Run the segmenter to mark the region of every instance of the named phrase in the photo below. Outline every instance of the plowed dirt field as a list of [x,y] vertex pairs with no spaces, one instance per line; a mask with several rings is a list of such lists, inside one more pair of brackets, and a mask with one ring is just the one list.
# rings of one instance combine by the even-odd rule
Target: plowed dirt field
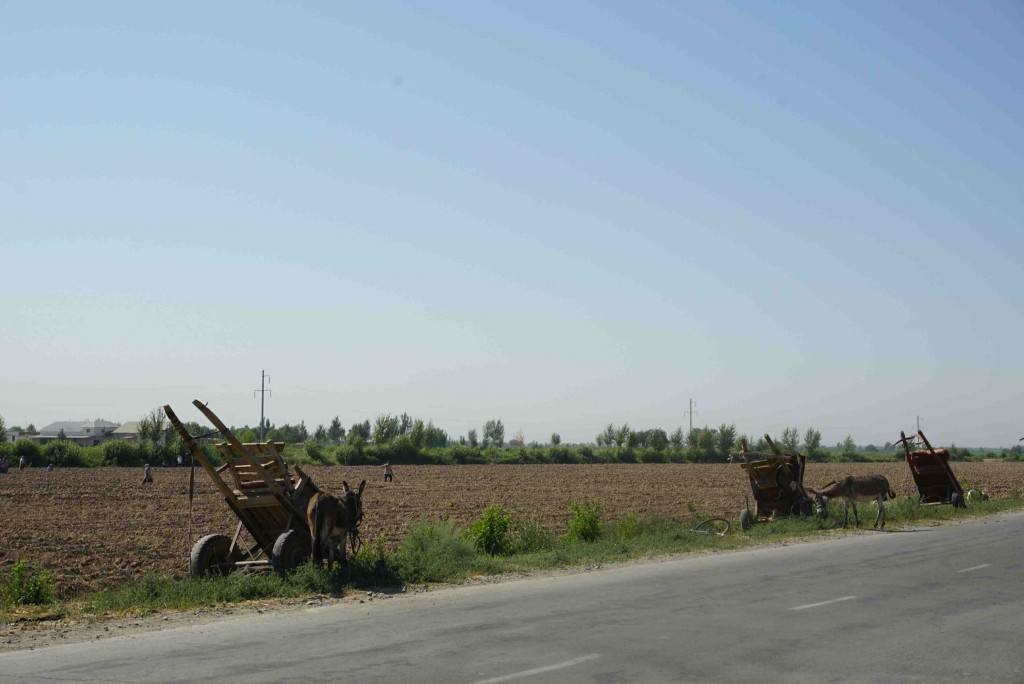
[[[313,467],[306,469],[314,482],[330,492],[340,492],[343,478],[353,485],[365,478],[363,539],[371,540],[383,533],[390,547],[396,547],[408,525],[423,517],[436,518],[444,514],[460,525],[470,524],[488,506],[496,503],[555,530],[563,530],[571,500],[590,499],[602,503],[606,518],[614,519],[629,513],[689,517],[689,503],[701,515],[737,516],[749,487],[745,474],[737,465],[665,464],[397,466],[395,481],[385,485],[379,467]],[[20,557],[56,572],[61,595],[119,584],[150,572],[185,574],[188,556],[188,468],[154,469],[154,484],[143,486],[141,469],[100,468],[16,471],[0,476],[0,570],[5,571]],[[953,468],[962,484],[979,486],[997,499],[1024,490],[1024,463],[953,463]],[[198,469],[193,514],[193,540],[207,533],[233,534],[237,521],[204,472]],[[899,495],[917,493],[906,465],[901,462],[880,464],[808,464],[805,483],[813,488],[848,474],[883,473]]]

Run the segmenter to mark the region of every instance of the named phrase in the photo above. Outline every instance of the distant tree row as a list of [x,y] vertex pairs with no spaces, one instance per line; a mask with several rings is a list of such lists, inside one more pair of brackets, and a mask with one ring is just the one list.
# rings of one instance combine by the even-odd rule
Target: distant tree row
[[[374,463],[389,460],[398,463],[490,463],[498,461],[541,463],[602,462],[724,462],[745,443],[750,450],[764,452],[771,449],[763,436],[754,440],[738,433],[735,424],[722,424],[716,428],[706,426],[685,431],[681,426],[669,433],[660,428],[635,430],[626,423],[618,426],[611,422],[595,438],[596,448],[585,444],[563,446],[559,433],[552,433],[549,444],[527,443],[521,430],[506,442],[504,423],[499,419],[486,420],[479,437],[476,428],[455,439],[434,424],[405,414],[382,414],[373,421],[354,422],[347,431],[336,415],[327,426],[319,425],[310,435],[303,421],[295,425],[276,426],[265,418],[262,425],[231,428],[242,442],[256,442],[262,426],[265,440],[284,442],[291,458],[320,463]],[[42,447],[24,438],[13,445],[5,442],[7,431],[22,432],[19,426],[8,428],[0,415],[0,453],[17,458],[24,455],[31,465],[72,466],[166,464],[188,463],[190,454],[160,408],[155,408],[139,419],[139,442],[134,444],[113,440],[96,447],[80,447],[65,439],[58,439]],[[848,461],[897,460],[903,458],[902,446],[891,444],[858,446],[850,434],[833,447],[821,446],[821,433],[813,427],[802,432],[791,426],[772,439],[783,452],[802,452],[812,461]],[[975,452],[952,444],[947,448],[953,461],[992,458],[1024,460],[1024,448],[1020,445],[994,452]],[[184,426],[193,435],[207,434],[209,429],[191,421]],[[211,460],[219,462],[219,455],[209,442],[203,446]]]

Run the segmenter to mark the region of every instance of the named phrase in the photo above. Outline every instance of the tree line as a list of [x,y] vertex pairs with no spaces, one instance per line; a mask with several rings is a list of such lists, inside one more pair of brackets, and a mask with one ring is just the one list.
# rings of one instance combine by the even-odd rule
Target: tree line
[[[610,423],[595,436],[593,443],[563,445],[560,435],[554,432],[547,443],[527,442],[520,430],[506,441],[505,426],[499,418],[486,421],[478,434],[475,428],[455,439],[434,423],[403,414],[380,414],[376,419],[353,423],[347,430],[338,416],[309,432],[304,422],[277,426],[267,419],[253,427],[247,425],[230,428],[241,442],[257,442],[262,428],[263,439],[285,443],[285,457],[294,462],[328,464],[431,463],[442,464],[507,462],[544,463],[643,462],[725,462],[745,444],[750,451],[767,452],[771,449],[765,437],[752,438],[738,432],[735,423],[667,431],[661,428],[635,429],[627,424]],[[58,439],[41,447],[30,440],[6,443],[6,424],[0,415],[0,453],[15,461],[24,456],[30,465],[81,466],[117,465],[126,466],[188,464],[191,454],[171,426],[162,409],[157,406],[139,420],[139,440],[135,443],[112,440],[95,447],[81,447],[71,441]],[[772,439],[783,452],[802,452],[812,461],[859,461],[903,459],[902,447],[891,444],[858,446],[850,434],[834,446],[823,446],[820,432],[812,427],[803,431],[791,426]],[[954,445],[947,447],[954,461],[996,457],[1024,461],[1024,449],[1020,446],[989,453],[976,452]],[[213,446],[216,436],[205,439],[202,447],[210,460],[220,464],[220,454]],[[193,435],[204,435],[210,430],[190,421],[184,426]]]

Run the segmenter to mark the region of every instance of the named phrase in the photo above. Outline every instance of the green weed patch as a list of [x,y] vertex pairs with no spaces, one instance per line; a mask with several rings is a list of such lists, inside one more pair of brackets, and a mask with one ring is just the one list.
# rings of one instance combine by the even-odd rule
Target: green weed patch
[[[52,603],[53,577],[20,561],[8,577],[1,578],[0,622],[28,621],[67,616],[90,618],[209,607],[254,600],[290,598],[319,594],[339,596],[352,589],[371,589],[417,583],[458,582],[474,576],[527,572],[592,565],[665,555],[742,549],[775,542],[843,533],[843,506],[834,503],[825,517],[788,518],[755,525],[749,532],[741,532],[736,520],[727,536],[695,534],[689,530],[700,518],[677,519],[630,515],[615,521],[602,521],[597,503],[573,503],[565,534],[560,535],[501,510],[488,510],[474,531],[460,529],[447,520],[423,520],[409,528],[398,551],[388,551],[382,537],[363,547],[344,569],[337,565],[330,571],[307,564],[290,573],[237,573],[224,577],[197,580],[150,576],[124,587],[98,592],[73,601]],[[892,529],[995,514],[1024,508],[1024,498],[1017,497],[973,503],[963,510],[946,505],[920,505],[913,497],[902,497],[887,504],[887,527]],[[859,505],[861,530],[869,533],[877,510],[873,504]],[[481,534],[492,541],[490,553],[479,545]],[[852,510],[848,532],[855,533]]]

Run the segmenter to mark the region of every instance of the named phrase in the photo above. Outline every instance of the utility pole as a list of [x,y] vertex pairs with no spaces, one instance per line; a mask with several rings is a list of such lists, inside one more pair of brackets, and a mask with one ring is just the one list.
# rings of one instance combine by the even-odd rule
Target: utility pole
[[264,438],[264,402],[266,393],[271,393],[271,390],[265,388],[265,384],[269,382],[270,378],[264,371],[261,371],[261,388],[258,390],[254,390],[254,398],[257,392],[260,394],[261,404],[261,414],[259,426],[259,441],[262,442]]
[[694,410],[696,404],[691,397],[689,400],[689,410],[683,413],[688,414],[689,418],[689,429],[691,433],[693,429],[693,425],[692,420],[695,413],[699,413]]

